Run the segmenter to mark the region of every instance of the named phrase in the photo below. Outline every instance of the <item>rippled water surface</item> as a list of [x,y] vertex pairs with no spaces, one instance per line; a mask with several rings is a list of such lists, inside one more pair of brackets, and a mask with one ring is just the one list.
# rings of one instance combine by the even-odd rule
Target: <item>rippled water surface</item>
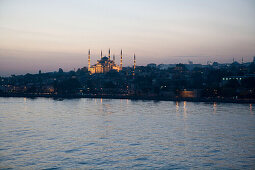
[[31,99],[27,98],[0,98],[0,168],[30,169],[67,168],[76,168],[80,169],[91,168],[105,169],[122,168],[151,169],[158,168],[167,169],[176,168],[187,169],[191,168],[208,169],[234,168],[243,169],[255,169],[255,106],[248,104],[204,103],[180,102],[163,101],[159,102],[149,101],[144,101],[97,99],[66,99],[62,101],[44,98]]

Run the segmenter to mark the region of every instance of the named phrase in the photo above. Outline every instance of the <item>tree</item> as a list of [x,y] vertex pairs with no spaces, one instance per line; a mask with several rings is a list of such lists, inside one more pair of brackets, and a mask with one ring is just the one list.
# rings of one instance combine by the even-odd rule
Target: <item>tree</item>
[[77,89],[81,87],[81,85],[79,81],[77,79],[73,78],[70,78],[61,82],[57,83],[56,88],[57,88],[57,92],[61,94],[73,94],[77,92]]
[[59,68],[58,73],[63,73],[63,69],[61,68]]

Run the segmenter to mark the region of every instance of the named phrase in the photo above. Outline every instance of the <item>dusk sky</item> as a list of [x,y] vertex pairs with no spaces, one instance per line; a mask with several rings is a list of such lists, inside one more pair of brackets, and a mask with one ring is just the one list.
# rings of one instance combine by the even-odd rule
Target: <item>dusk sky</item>
[[119,63],[120,50],[123,49],[124,56],[123,60],[124,66],[131,65],[133,53],[136,53],[138,65],[145,65],[149,63],[163,63],[168,64],[181,62],[186,63],[190,60],[196,63],[200,63],[204,64],[208,61],[227,62],[231,62],[233,58],[240,62],[243,56],[245,62],[251,61],[255,55],[255,0],[70,0],[0,0],[0,76],[6,76],[14,74],[36,73],[39,69],[43,72],[58,70],[60,67],[67,71],[71,69],[87,66],[87,55],[88,49],[91,49],[93,65],[100,56],[100,49],[106,56],[109,47]]

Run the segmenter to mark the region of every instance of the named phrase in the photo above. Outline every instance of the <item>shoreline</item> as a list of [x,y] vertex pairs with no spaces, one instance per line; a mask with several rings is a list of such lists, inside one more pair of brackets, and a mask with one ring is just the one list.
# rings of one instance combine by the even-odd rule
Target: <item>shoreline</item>
[[248,104],[255,103],[255,99],[240,99],[220,98],[175,98],[155,96],[135,96],[115,95],[57,95],[39,94],[0,94],[0,97],[21,97],[34,98],[41,97],[46,98],[61,99],[65,99],[84,98],[94,98],[113,99],[121,99],[140,100],[145,100],[164,101],[180,101],[199,102],[209,102],[228,103],[244,103]]

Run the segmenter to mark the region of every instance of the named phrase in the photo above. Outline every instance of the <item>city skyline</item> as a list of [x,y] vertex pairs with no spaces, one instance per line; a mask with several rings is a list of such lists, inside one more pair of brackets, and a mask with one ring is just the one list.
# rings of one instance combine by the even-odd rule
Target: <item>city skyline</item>
[[45,72],[50,71],[55,71],[60,67],[66,70],[87,66],[87,49],[91,49],[92,63],[99,59],[101,49],[106,56],[109,47],[119,62],[120,53],[120,49],[123,49],[123,66],[131,66],[133,53],[138,56],[137,65],[144,65],[151,63],[161,64],[162,63],[186,63],[191,59],[195,63],[200,63],[204,64],[208,61],[215,61],[223,63],[230,62],[234,59],[240,63],[242,59],[246,62],[252,61],[255,51],[255,40],[254,1],[249,0],[245,1],[238,0],[232,1],[162,1],[158,2],[153,0],[147,1],[116,1],[112,0],[104,1],[75,1],[71,2],[67,1],[4,1],[0,1],[0,35],[0,70],[1,76],[5,76],[15,74],[35,73],[41,70]]

